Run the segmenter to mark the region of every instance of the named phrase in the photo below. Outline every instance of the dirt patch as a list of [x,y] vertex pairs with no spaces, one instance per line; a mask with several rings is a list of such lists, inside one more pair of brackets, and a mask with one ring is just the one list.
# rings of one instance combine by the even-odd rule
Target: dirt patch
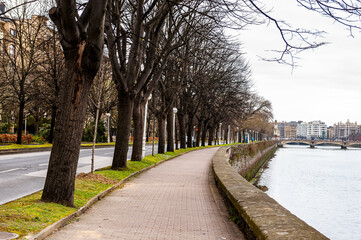
[[105,176],[99,174],[83,173],[79,173],[76,178],[79,179],[89,180],[94,181],[105,184],[115,184],[118,182],[115,180],[113,180],[105,177]]

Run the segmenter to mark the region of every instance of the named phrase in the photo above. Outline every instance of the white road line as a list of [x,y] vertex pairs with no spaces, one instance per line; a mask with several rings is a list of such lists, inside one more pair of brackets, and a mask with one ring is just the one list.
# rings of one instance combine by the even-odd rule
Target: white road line
[[19,170],[24,170],[27,168],[13,168],[15,169],[4,170],[6,171],[1,171],[0,174],[3,173],[5,173]]
[[47,163],[42,163],[44,164],[40,164],[37,166],[47,166],[49,164]]

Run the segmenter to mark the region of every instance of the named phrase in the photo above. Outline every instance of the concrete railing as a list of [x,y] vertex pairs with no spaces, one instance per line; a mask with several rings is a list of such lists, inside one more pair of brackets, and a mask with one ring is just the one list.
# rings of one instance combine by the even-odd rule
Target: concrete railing
[[227,146],[218,150],[213,159],[213,169],[216,181],[219,188],[232,206],[234,207],[238,214],[239,225],[247,239],[267,239],[272,240],[293,239],[310,239],[314,240],[329,239],[287,210],[266,194],[251,184],[240,175],[231,166],[228,161],[229,155],[227,151]]

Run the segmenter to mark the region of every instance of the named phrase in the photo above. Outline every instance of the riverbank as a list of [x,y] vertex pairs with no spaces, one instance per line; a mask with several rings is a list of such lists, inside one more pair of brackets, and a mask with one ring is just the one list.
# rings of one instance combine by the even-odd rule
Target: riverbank
[[247,239],[270,239],[274,240],[287,239],[329,239],[294,215],[275,201],[262,191],[254,186],[239,174],[240,170],[233,168],[229,162],[229,155],[232,151],[240,160],[238,165],[241,169],[245,168],[251,170],[257,163],[251,168],[251,161],[243,161],[245,155],[240,154],[248,151],[250,153],[249,157],[253,155],[252,160],[257,155],[255,151],[249,151],[249,146],[244,146],[245,149],[239,149],[242,151],[236,151],[224,148],[218,150],[213,159],[213,169],[218,187],[223,193],[231,207],[234,211],[233,212],[235,220],[246,235]]

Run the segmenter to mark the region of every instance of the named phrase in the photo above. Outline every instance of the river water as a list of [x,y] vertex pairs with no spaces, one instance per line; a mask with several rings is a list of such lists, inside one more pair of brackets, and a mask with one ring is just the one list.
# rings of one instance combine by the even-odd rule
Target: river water
[[268,163],[268,167],[265,169],[260,178],[258,184],[267,186],[268,190],[266,193],[287,209],[313,227],[331,239],[340,240],[361,240],[361,149],[352,149],[342,150],[338,147],[317,147],[312,149],[307,146],[285,145],[285,148],[278,149],[274,158]]

